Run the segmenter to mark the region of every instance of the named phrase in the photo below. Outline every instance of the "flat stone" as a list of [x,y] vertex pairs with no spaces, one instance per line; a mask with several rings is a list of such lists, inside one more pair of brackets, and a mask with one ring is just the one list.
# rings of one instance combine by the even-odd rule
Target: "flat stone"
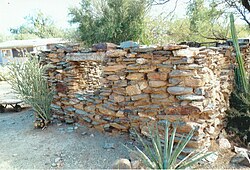
[[151,94],[151,98],[158,99],[164,99],[169,97],[169,95],[165,94]]
[[160,73],[156,72],[154,73],[148,73],[147,76],[149,80],[163,80],[163,81],[167,80],[167,73]]
[[112,58],[117,57],[121,57],[126,55],[128,53],[126,51],[122,50],[110,50],[106,52],[106,57],[111,57]]
[[130,41],[127,41],[120,43],[120,47],[124,49],[133,48],[138,48],[139,46],[140,45],[136,42]]
[[156,66],[148,65],[144,65],[144,67],[140,68],[139,72],[143,73],[147,73],[152,72],[156,70]]
[[176,65],[183,64],[189,64],[194,62],[194,58],[190,57],[186,57],[178,60],[172,60],[172,64]]
[[167,90],[170,94],[175,95],[180,95],[189,94],[193,93],[193,88],[189,87],[174,86],[172,87],[168,87]]
[[68,53],[66,56],[66,61],[103,61],[104,57],[105,57],[105,53]]
[[75,103],[74,108],[78,109],[83,110],[83,104],[81,103],[77,104],[76,105]]
[[85,115],[86,116],[90,114],[82,110],[77,109],[76,108],[75,113],[81,115]]
[[141,93],[141,91],[138,85],[137,84],[135,85],[131,85],[127,87],[126,88],[126,93],[131,96],[132,95],[142,94]]
[[112,43],[100,43],[96,44],[93,44],[92,47],[92,51],[108,51],[106,50],[116,49],[117,47],[117,45]]
[[65,123],[69,124],[73,124],[74,122],[74,120],[70,118],[65,118]]
[[154,80],[156,81],[149,81],[149,86],[152,87],[157,87],[155,88],[159,87],[162,87],[167,85],[167,82],[165,81],[158,81]]
[[185,77],[184,82],[185,86],[196,87],[200,87],[205,85],[205,81],[202,80],[204,79],[198,79],[190,77],[186,78]]
[[117,80],[119,81],[115,81],[113,82],[115,86],[120,87],[126,87],[128,85],[127,80]]
[[177,68],[181,70],[191,70],[203,68],[204,66],[196,64],[190,64],[186,65],[187,64],[183,65],[178,65]]
[[124,65],[113,65],[111,66],[107,66],[102,69],[106,72],[114,72],[119,71],[127,67]]
[[138,58],[137,60],[136,58],[136,63],[138,64],[142,64],[140,65],[148,63],[148,60],[143,58]]
[[125,101],[125,97],[121,95],[115,95],[114,97],[114,101],[120,103],[118,102],[122,102]]
[[143,90],[148,87],[148,85],[147,81],[142,81],[138,82],[138,83],[140,90]]
[[181,77],[192,76],[195,74],[190,70],[173,70],[169,73],[169,77]]
[[82,117],[83,120],[89,123],[92,121],[90,118],[86,117]]
[[173,85],[177,85],[184,80],[177,78],[170,78],[169,77],[168,82]]
[[173,51],[173,55],[176,57],[191,56],[196,56],[196,55],[198,52],[198,50],[196,51],[188,49],[181,49]]
[[130,64],[128,65],[127,66],[127,70],[125,71],[130,70],[131,72],[131,70],[135,71],[133,70],[138,70],[142,67],[140,65],[136,64]]
[[152,52],[157,48],[154,46],[141,46],[138,48],[131,49],[131,52],[137,52],[141,53],[148,52]]
[[145,93],[147,93],[152,94],[150,93],[159,94],[166,93],[166,87],[162,87],[156,88],[148,87],[142,91]]
[[126,78],[126,79],[131,80],[140,80],[144,79],[144,73],[130,73]]
[[115,116],[116,113],[115,112],[111,110],[101,106],[97,106],[98,109],[102,114],[106,115]]
[[116,117],[123,117],[121,118],[125,117],[124,111],[120,110],[116,113]]
[[53,104],[51,104],[51,108],[56,109],[61,109],[61,107],[57,105]]
[[114,87],[114,85],[112,91],[113,89],[113,93],[120,94],[121,95],[125,95],[126,93],[126,88],[118,87]]
[[144,99],[149,99],[149,95],[147,94],[138,94],[140,95],[135,95],[131,96],[131,99],[134,101]]
[[169,44],[171,45],[167,45],[163,47],[163,50],[169,50],[170,51],[174,50],[185,49],[189,47],[186,45],[173,45]]
[[183,95],[179,96],[176,96],[176,98],[180,100],[184,100],[195,101],[203,100],[206,98],[204,96],[194,95]]
[[169,108],[165,109],[165,113],[171,115],[195,115],[200,113],[200,110],[198,108],[191,106],[179,106],[177,107],[167,107]]
[[115,81],[120,79],[119,76],[115,75],[111,75],[105,78],[108,80]]
[[67,110],[65,111],[72,112],[76,110],[76,109],[72,107],[68,107],[64,109]]
[[87,112],[94,113],[95,111],[95,109],[96,107],[92,105],[84,107],[84,110]]
[[117,129],[122,130],[126,130],[129,128],[127,127],[117,123],[110,123],[110,127],[111,126]]
[[145,98],[147,99],[143,99],[134,101],[133,105],[136,106],[134,107],[141,106],[150,105],[151,104],[149,98]]
[[155,55],[159,55],[163,56],[167,55],[171,55],[173,53],[170,51],[166,51],[160,50],[162,51],[154,51],[153,54]]

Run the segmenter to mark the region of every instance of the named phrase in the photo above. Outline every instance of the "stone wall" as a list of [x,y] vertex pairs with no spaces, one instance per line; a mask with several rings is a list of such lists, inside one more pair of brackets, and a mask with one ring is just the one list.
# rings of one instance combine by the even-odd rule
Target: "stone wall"
[[210,140],[216,138],[222,126],[222,122],[225,111],[229,105],[229,96],[232,90],[233,84],[233,59],[232,54],[229,48],[192,48],[185,46],[170,45],[159,47],[143,47],[135,49],[130,49],[122,50],[120,49],[110,50],[106,52],[82,52],[77,46],[71,47],[59,47],[55,48],[51,51],[44,52],[41,56],[44,62],[53,66],[47,73],[48,81],[56,87],[56,93],[53,104],[53,109],[55,113],[54,117],[69,123],[77,122],[104,131],[112,132],[121,131],[129,131],[132,133],[131,129],[136,129],[142,133],[147,135],[147,124],[156,121],[159,123],[160,127],[166,118],[171,122],[178,121],[180,126],[177,131],[178,135],[189,132],[191,129],[196,128],[196,133],[189,145],[192,148],[210,145]]
[[242,46],[241,49],[242,56],[244,61],[245,67],[245,69],[249,77],[250,69],[250,45],[245,45],[247,46]]

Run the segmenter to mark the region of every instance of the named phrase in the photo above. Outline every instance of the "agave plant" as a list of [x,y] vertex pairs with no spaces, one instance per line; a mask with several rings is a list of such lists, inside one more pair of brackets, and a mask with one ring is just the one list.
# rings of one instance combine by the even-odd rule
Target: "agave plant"
[[192,137],[195,130],[191,130],[187,135],[183,135],[176,145],[174,143],[176,136],[177,125],[175,122],[173,125],[173,129],[171,133],[171,136],[169,138],[170,132],[170,125],[172,124],[167,121],[166,122],[165,134],[164,139],[163,144],[162,144],[157,124],[156,124],[155,128],[149,128],[151,143],[151,145],[147,144],[146,143],[138,133],[136,133],[145,150],[144,152],[136,146],[136,151],[131,149],[128,149],[132,152],[141,160],[144,166],[151,169],[186,169],[184,168],[190,167],[199,161],[200,161],[212,153],[205,154],[203,150],[199,152],[194,151],[189,154],[181,160],[178,160],[179,157],[188,143]]
[[36,117],[41,127],[42,127],[48,124],[50,120],[50,113],[51,105],[53,98],[53,92],[49,87],[47,82],[44,76],[44,74],[47,68],[47,66],[40,65],[39,60],[35,57],[30,57],[29,60],[24,63],[15,63],[11,64],[9,68],[10,70],[9,74],[10,74],[11,79],[8,81],[14,90],[24,102],[32,106],[36,113]]

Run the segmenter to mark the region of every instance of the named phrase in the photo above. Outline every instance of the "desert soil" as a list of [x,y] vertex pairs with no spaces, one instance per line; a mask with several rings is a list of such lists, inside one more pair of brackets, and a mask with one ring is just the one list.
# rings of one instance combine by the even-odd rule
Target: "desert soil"
[[[77,169],[90,169],[111,168],[116,159],[123,158],[128,158],[128,150],[122,145],[128,145],[132,143],[127,134],[112,135],[100,133],[92,129],[89,129],[85,127],[78,127],[74,125],[67,125],[59,123],[55,123],[43,130],[34,128],[33,123],[34,118],[33,115],[33,110],[30,108],[24,108],[22,112],[15,112],[10,106],[5,113],[0,113],[0,169],[45,169],[54,168]],[[5,82],[0,82],[0,100],[7,98],[16,98],[11,91],[10,86]]]
[[[115,161],[120,158],[129,158],[128,150],[123,146],[126,145],[132,148],[133,142],[129,137],[128,134],[123,134],[111,135],[107,133],[102,133],[92,129],[82,126],[68,125],[57,122],[54,123],[43,130],[34,128],[33,123],[34,118],[32,108],[26,107],[20,112],[14,112],[13,108],[8,108],[5,113],[0,113],[0,169],[52,169],[56,168],[61,169],[110,169]],[[202,166],[198,166],[199,168],[214,169],[224,169],[231,168],[236,169],[245,167],[240,167],[229,164],[230,160],[235,154],[229,150],[225,150],[213,149],[218,152],[219,157],[217,161],[212,164],[208,163]],[[0,101],[6,98],[16,99],[16,97],[9,86],[6,82],[0,81]]]

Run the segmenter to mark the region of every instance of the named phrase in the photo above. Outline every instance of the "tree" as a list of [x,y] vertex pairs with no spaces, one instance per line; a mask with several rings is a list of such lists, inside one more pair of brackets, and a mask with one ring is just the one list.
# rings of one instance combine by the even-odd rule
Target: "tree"
[[69,14],[73,18],[69,21],[73,24],[78,24],[78,33],[80,40],[85,42],[86,45],[90,45],[94,43],[103,42],[110,42],[119,43],[126,40],[130,40],[137,41],[142,33],[143,27],[143,20],[145,16],[146,12],[147,5],[147,1],[143,0],[86,0],[82,0],[80,8],[71,8]]
[[[189,0],[188,5],[186,10],[187,14],[185,18],[181,18],[173,17],[175,15],[171,14],[171,15],[164,13],[155,19],[149,18],[145,21],[144,31],[143,35],[142,42],[146,44],[157,44],[176,43],[185,41],[209,42],[222,40],[226,40],[230,37],[228,21],[229,21],[228,14],[215,0],[207,0],[209,1],[201,0]],[[243,37],[249,35],[250,31],[245,25],[237,25],[238,36]],[[170,0],[151,0],[152,5],[162,5],[165,3],[170,2]],[[178,0],[174,1],[178,4]],[[165,15],[165,17],[162,16]]]
[[64,36],[63,35],[63,31],[57,28],[54,23],[50,18],[40,11],[39,11],[34,15],[30,15],[25,17],[26,23],[22,24],[20,27],[16,28],[11,28],[10,31],[12,34],[16,35],[16,39],[20,39],[39,38],[60,37]]
[[246,22],[250,28],[250,1],[248,0],[224,0],[224,2],[225,6],[230,7],[228,8],[234,9],[236,15],[240,16],[242,20]]
[[[242,20],[246,22],[250,28],[250,1],[248,0],[214,0],[213,3],[214,3],[218,6],[222,6],[219,8],[223,9],[224,13],[232,12],[233,11],[235,15],[240,16]],[[178,0],[152,0],[150,1],[152,5],[161,5],[165,4],[170,1],[175,1],[177,4]],[[192,3],[192,0],[190,0],[189,3]]]
[[204,0],[191,0],[189,4],[187,9],[187,13],[190,24],[190,30],[191,36],[189,36],[193,38],[193,41],[204,41],[205,39],[216,40],[226,40],[227,38],[228,32],[227,15],[225,15],[223,10],[221,9],[216,9],[217,5],[213,0],[207,5],[206,5]]

